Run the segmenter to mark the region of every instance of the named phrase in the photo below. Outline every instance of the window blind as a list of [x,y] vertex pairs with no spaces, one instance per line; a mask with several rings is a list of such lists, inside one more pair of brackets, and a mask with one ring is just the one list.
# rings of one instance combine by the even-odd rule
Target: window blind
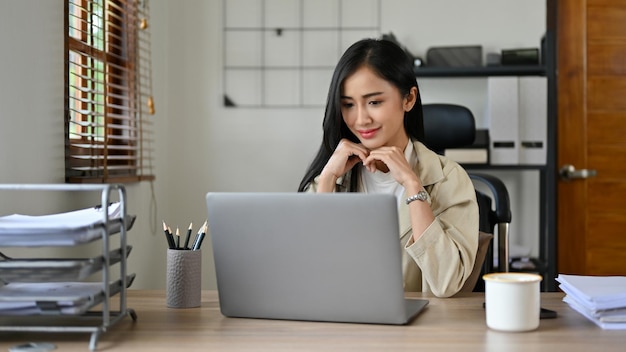
[[154,103],[152,97],[151,60],[149,25],[149,9],[147,0],[66,0],[66,97],[66,183],[118,183],[135,182],[154,179],[152,168]]

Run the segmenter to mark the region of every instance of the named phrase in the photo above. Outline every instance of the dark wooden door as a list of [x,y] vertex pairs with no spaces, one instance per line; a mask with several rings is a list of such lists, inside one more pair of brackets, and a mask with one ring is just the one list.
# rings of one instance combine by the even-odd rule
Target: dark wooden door
[[557,0],[557,97],[558,101],[557,138],[557,169],[569,164],[576,170],[569,181],[561,178],[557,183],[558,199],[557,227],[558,273],[590,275],[626,275],[626,0]]

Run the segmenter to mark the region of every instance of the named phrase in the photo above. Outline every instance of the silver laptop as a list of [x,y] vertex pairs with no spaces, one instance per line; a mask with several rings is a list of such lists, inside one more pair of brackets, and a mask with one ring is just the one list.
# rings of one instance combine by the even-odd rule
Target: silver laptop
[[427,300],[405,299],[401,271],[401,249],[398,226],[397,201],[392,195],[352,193],[311,194],[303,193],[210,193],[206,195],[210,236],[213,247],[220,307],[223,315],[233,317],[385,324],[406,324],[428,304]]

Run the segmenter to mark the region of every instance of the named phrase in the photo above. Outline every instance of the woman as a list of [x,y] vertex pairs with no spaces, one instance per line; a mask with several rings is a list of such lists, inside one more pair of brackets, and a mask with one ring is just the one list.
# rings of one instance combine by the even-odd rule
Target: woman
[[400,229],[400,240],[404,250],[402,263],[405,291],[425,291],[443,297],[451,296],[459,291],[472,271],[478,244],[478,209],[473,185],[464,169],[454,162],[429,150],[420,142],[423,138],[422,105],[412,63],[402,49],[391,41],[372,39],[364,39],[349,47],[336,66],[329,90],[323,125],[324,136],[320,149],[300,184],[299,191],[318,192],[346,192],[391,193],[398,198]]

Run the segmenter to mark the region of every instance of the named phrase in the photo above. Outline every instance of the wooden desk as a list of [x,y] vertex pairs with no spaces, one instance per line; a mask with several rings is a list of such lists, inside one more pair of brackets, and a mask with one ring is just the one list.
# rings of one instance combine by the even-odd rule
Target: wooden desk
[[[626,331],[609,331],[601,329],[571,309],[561,301],[563,293],[542,293],[542,307],[558,311],[558,318],[541,321],[538,331],[522,333],[507,333],[490,330],[485,326],[485,315],[482,305],[485,295],[478,293],[465,294],[459,297],[441,299],[415,293],[412,297],[423,297],[430,300],[429,306],[409,326],[395,326],[226,318],[219,311],[216,291],[203,292],[201,308],[188,309],[171,309],[165,307],[164,291],[129,290],[128,306],[135,309],[139,318],[135,323],[128,317],[100,336],[97,351],[125,351],[305,351],[387,351],[408,350],[431,351],[435,350],[466,351],[551,351],[626,351]],[[57,345],[57,351],[88,351],[89,334],[0,332],[0,351],[7,351],[10,346],[27,342],[51,342]]]

